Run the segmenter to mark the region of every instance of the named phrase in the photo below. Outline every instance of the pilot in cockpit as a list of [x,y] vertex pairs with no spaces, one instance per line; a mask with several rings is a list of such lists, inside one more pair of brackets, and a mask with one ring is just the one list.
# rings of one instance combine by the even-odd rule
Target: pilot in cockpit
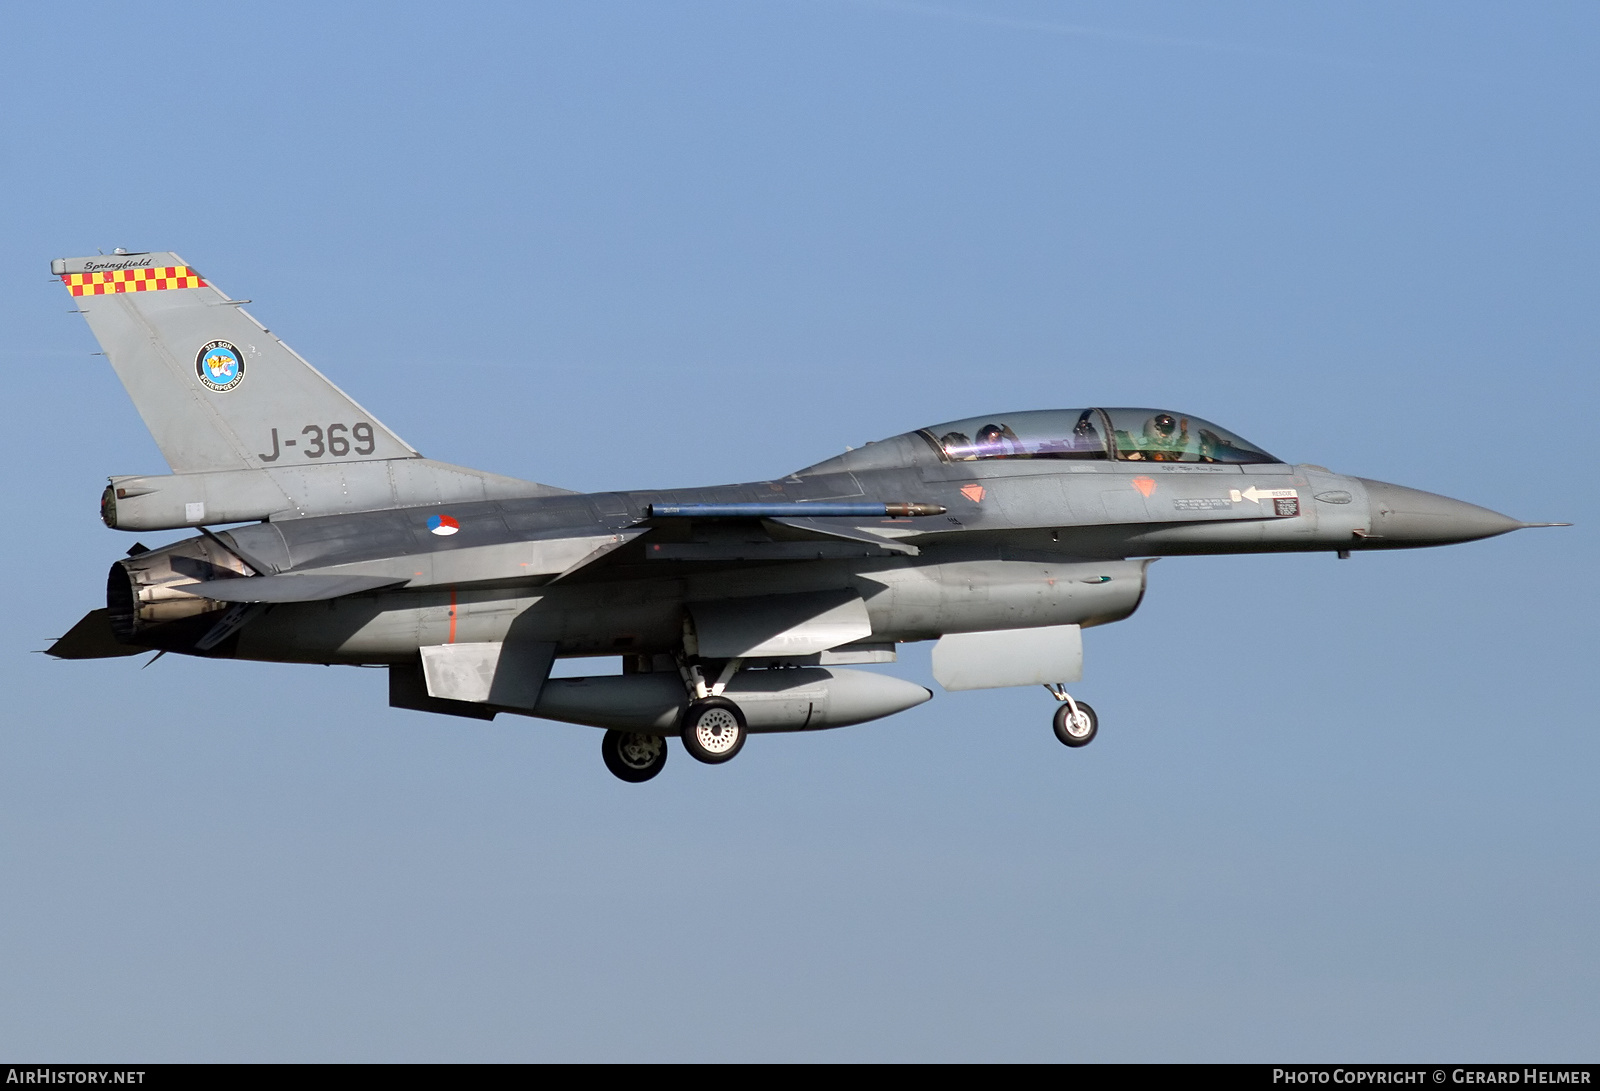
[[972,447],[971,441],[967,435],[958,431],[951,431],[940,437],[939,442],[946,456],[952,460],[972,460],[978,457]]
[[1013,457],[1023,453],[1023,447],[1019,438],[1009,425],[989,423],[978,430],[975,447],[980,458],[998,458]]
[[[1178,419],[1168,413],[1162,412],[1145,421],[1140,439],[1135,443],[1126,433],[1118,432],[1119,448],[1127,452],[1123,457],[1128,460],[1181,461],[1187,452],[1189,443],[1189,422],[1187,418]],[[1129,441],[1125,444],[1121,441],[1125,438]]]

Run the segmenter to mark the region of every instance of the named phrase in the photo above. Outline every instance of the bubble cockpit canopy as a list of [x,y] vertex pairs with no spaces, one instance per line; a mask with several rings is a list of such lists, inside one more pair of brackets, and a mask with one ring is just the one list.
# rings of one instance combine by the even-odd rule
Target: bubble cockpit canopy
[[967,419],[924,429],[916,433],[935,446],[942,458],[954,462],[999,459],[1114,460],[1134,461],[1245,464],[1276,463],[1280,460],[1234,434],[1206,420],[1165,410],[1141,408],[1095,408],[1087,409],[1028,411]]

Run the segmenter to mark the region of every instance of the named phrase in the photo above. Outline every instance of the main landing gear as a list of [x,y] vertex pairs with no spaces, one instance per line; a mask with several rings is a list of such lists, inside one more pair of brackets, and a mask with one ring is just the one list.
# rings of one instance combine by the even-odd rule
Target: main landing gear
[[1082,747],[1094,740],[1098,730],[1098,718],[1093,708],[1086,703],[1074,700],[1061,684],[1045,685],[1060,704],[1052,719],[1054,734],[1063,745],[1073,748]]
[[[723,690],[744,661],[736,658],[721,664],[715,681],[708,684],[701,668],[702,662],[678,655],[678,666],[689,700],[679,722],[679,734],[686,752],[700,762],[713,765],[730,761],[742,748],[749,730],[745,714],[733,700],[723,696]],[[607,731],[602,742],[602,754],[607,768],[620,779],[633,783],[648,781],[659,773],[666,761],[667,739],[662,736],[614,730]]]
[[607,729],[602,740],[602,754],[606,767],[621,780],[632,783],[641,783],[655,777],[664,767],[667,757],[667,740],[661,736]]
[[709,696],[693,702],[685,712],[682,720],[681,739],[685,749],[690,756],[706,764],[718,764],[731,760],[743,746],[747,733],[747,724],[743,711],[732,701],[722,696]]
[[707,764],[720,764],[732,759],[743,746],[748,730],[746,717],[737,704],[723,695],[725,688],[744,662],[743,658],[732,658],[722,662],[714,681],[708,684],[701,666],[712,667],[711,663],[679,655],[678,668],[690,702],[680,721],[680,737],[689,756]]

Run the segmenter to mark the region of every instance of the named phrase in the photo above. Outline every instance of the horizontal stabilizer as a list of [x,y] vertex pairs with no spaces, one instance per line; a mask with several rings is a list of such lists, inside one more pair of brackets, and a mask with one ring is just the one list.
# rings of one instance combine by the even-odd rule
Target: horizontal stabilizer
[[281,603],[321,601],[405,583],[405,579],[385,576],[335,575],[286,573],[267,576],[205,581],[199,583],[179,585],[176,589],[208,600],[241,603]]
[[145,647],[118,642],[112,630],[107,609],[102,608],[89,612],[63,636],[54,642],[45,652],[55,658],[74,660],[99,659],[137,655],[152,650]]

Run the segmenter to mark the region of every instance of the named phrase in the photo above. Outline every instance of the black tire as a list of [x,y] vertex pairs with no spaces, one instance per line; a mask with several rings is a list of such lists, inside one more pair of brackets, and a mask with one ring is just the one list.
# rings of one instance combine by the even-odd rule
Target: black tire
[[608,770],[619,779],[631,783],[642,783],[655,777],[664,767],[667,756],[667,740],[661,736],[607,729],[602,740],[602,756]]
[[1088,726],[1086,731],[1079,725],[1069,726],[1069,718],[1073,708],[1064,701],[1060,704],[1053,717],[1053,729],[1058,740],[1066,746],[1074,748],[1085,746],[1096,737],[1098,729],[1098,718],[1093,708],[1085,702],[1077,701],[1076,705],[1079,712],[1088,718]]
[[684,713],[681,724],[681,737],[685,750],[695,759],[707,764],[718,764],[731,760],[741,750],[748,732],[746,719],[742,711],[733,701],[720,697],[708,697],[691,703]]

